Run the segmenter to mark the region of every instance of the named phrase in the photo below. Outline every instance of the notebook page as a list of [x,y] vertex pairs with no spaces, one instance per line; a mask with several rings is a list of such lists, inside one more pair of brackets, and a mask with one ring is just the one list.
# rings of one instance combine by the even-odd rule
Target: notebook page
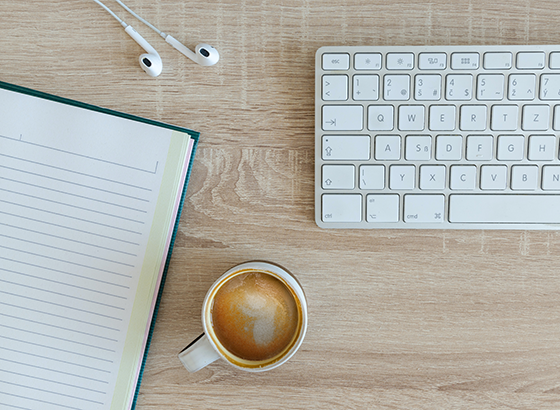
[[[178,181],[164,181],[164,170],[182,168],[188,151],[188,140],[183,133],[0,89],[0,409],[110,409],[125,346],[132,339],[144,340],[146,320],[136,318],[143,330],[137,334],[127,332],[135,302],[149,312],[161,264],[147,269],[144,261],[154,218],[158,206],[167,209],[175,207]],[[182,156],[175,156],[171,165],[167,157],[178,145]],[[166,198],[159,196],[162,185],[171,189]],[[163,249],[149,255],[153,266]],[[134,300],[140,284],[144,300]],[[164,237],[168,238],[168,227],[164,227]],[[149,284],[139,283],[141,275]],[[166,178],[177,178],[169,171]],[[152,242],[163,242],[152,235]],[[127,351],[126,356],[141,354]]]

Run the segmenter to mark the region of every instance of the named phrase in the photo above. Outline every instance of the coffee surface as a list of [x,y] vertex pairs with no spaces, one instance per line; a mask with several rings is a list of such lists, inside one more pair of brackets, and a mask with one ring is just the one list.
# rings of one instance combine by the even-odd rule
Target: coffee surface
[[271,359],[281,353],[291,342],[298,329],[299,321],[298,305],[292,293],[283,282],[271,275],[264,273],[251,271],[236,276],[224,284],[215,295],[212,310],[212,321],[215,334],[225,348],[233,354],[245,360],[256,361]]

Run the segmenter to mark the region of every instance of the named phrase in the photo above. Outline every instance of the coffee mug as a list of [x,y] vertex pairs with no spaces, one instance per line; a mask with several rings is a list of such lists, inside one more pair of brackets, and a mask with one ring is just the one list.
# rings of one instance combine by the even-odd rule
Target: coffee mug
[[195,372],[220,358],[239,369],[251,372],[261,372],[276,368],[291,358],[302,344],[307,328],[307,303],[302,287],[292,274],[278,265],[266,262],[252,261],[233,267],[216,280],[207,293],[202,306],[202,321],[204,333],[179,353],[179,359],[189,372]]

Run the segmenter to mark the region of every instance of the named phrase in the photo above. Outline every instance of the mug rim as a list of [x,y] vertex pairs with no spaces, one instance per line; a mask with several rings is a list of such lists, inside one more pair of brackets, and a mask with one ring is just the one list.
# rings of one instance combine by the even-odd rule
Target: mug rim
[[[207,336],[208,341],[212,347],[226,362],[235,367],[244,371],[253,372],[260,372],[274,369],[287,361],[296,353],[303,342],[307,329],[307,302],[305,293],[299,281],[289,270],[278,264],[266,261],[258,260],[241,263],[232,267],[215,280],[211,287],[207,292],[202,305],[202,321],[204,332]],[[277,275],[282,279],[287,282],[286,285],[290,287],[295,296],[298,300],[301,308],[301,325],[299,334],[290,349],[282,356],[278,359],[266,365],[254,367],[248,367],[242,366],[232,361],[229,357],[225,355],[217,345],[212,336],[213,333],[208,330],[209,325],[206,320],[206,313],[210,303],[213,298],[213,294],[217,287],[225,283],[224,280],[236,272],[248,268],[262,270]]]

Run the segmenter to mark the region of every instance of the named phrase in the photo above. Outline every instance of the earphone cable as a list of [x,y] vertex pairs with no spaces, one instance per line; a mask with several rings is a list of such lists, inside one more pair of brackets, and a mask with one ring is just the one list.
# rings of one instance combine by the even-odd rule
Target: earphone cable
[[126,28],[127,27],[127,23],[126,23],[120,18],[110,9],[104,4],[99,0],[92,0],[94,1],[102,7],[118,21],[122,26]]
[[163,32],[147,21],[133,11],[121,1],[119,0],[114,0],[119,4],[123,7],[123,8],[140,21],[156,32],[162,37],[164,38],[168,35],[167,34]]

